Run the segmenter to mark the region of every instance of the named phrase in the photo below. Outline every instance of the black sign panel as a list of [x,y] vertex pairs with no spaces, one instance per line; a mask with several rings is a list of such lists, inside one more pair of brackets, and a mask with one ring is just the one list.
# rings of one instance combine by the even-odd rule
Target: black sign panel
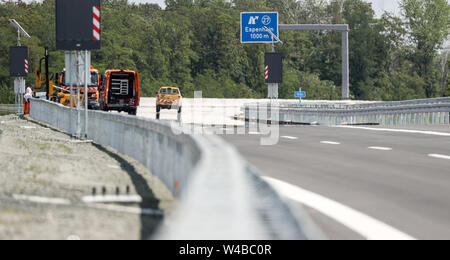
[[28,47],[24,46],[18,47],[19,46],[15,46],[10,48],[10,76],[13,77],[26,77],[28,74],[29,68]]
[[265,63],[266,83],[282,83],[283,79],[283,61],[282,54],[280,53],[266,53],[265,56]]
[[101,17],[100,0],[56,0],[56,48],[59,50],[95,50],[101,48]]

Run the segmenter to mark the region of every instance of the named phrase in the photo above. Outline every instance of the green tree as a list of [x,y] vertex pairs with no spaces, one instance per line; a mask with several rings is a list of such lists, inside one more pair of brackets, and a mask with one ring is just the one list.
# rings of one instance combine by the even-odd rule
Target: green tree
[[401,3],[403,14],[406,19],[409,32],[410,40],[413,44],[414,52],[411,59],[419,76],[425,80],[426,84],[426,97],[435,97],[438,93],[439,85],[436,84],[439,76],[433,65],[438,51],[449,34],[450,22],[450,6],[446,0],[403,0]]

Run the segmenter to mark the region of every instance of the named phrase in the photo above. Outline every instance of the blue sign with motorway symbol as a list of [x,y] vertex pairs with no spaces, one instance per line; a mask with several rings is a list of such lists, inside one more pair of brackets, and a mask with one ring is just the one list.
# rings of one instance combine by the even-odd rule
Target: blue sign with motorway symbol
[[306,98],[306,92],[304,91],[300,91],[302,92],[295,92],[295,97],[298,98]]
[[[279,37],[278,20],[278,12],[255,12],[251,13],[249,12],[241,13],[241,43],[272,43],[272,36],[267,30],[267,29],[271,31],[276,37]],[[273,42],[278,42],[278,39],[273,39]]]

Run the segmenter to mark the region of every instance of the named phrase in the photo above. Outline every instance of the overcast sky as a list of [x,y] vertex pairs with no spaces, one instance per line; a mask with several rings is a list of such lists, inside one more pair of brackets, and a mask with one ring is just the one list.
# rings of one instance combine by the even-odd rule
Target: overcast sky
[[[394,13],[398,14],[399,10],[398,5],[398,0],[365,0],[373,3],[373,7],[375,10],[378,16],[379,16],[384,13],[384,11],[394,12]],[[164,7],[164,0],[128,0],[130,1],[138,3],[148,2],[149,3],[157,3]]]
[[[373,8],[375,9],[377,16],[380,16],[386,11],[392,12],[396,14],[399,14],[398,1],[400,0],[365,0],[365,1],[374,3],[373,4]],[[144,2],[151,3],[158,3],[160,6],[165,7],[164,0],[129,0],[130,2],[141,3],[146,3]],[[30,2],[34,0],[32,0],[25,0],[25,2]]]

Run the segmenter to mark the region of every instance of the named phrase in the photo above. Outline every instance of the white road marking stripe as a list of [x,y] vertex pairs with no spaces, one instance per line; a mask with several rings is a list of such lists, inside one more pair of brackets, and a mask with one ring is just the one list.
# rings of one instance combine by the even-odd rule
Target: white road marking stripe
[[324,197],[296,186],[268,177],[262,177],[271,185],[283,196],[287,198],[298,202],[316,210],[342,224],[369,240],[414,240],[416,239],[386,224],[353,209]]
[[438,154],[430,154],[427,156],[440,159],[445,159],[450,160],[450,156]]
[[324,144],[337,145],[341,145],[340,144],[339,142],[327,141],[322,141],[319,143]]
[[258,132],[249,132],[249,135],[259,135],[262,133]]
[[60,198],[51,198],[35,196],[29,196],[25,195],[13,194],[13,198],[17,200],[27,201],[35,203],[46,204],[65,205],[70,205],[71,203],[69,200]]
[[105,210],[118,212],[125,213],[139,215],[164,216],[164,212],[160,210],[151,209],[145,208],[131,207],[116,205],[96,204],[94,205],[90,205],[87,207],[96,209]]
[[[93,143],[93,140],[71,140],[68,142],[77,144],[82,143],[80,144],[87,143]],[[65,141],[67,140],[62,140]]]
[[85,203],[141,203],[143,198],[137,195],[109,195],[101,196],[103,195],[100,195],[96,196],[86,196],[81,199]]
[[376,150],[387,151],[391,151],[394,149],[387,147],[368,147],[368,149]]
[[282,138],[293,140],[297,140],[298,138],[299,137],[287,136],[282,136]]
[[450,133],[441,132],[429,131],[415,130],[397,129],[377,128],[364,127],[350,126],[333,126],[336,127],[343,128],[358,129],[376,131],[382,131],[395,132],[404,133],[423,134],[428,135],[445,136],[450,137]]

